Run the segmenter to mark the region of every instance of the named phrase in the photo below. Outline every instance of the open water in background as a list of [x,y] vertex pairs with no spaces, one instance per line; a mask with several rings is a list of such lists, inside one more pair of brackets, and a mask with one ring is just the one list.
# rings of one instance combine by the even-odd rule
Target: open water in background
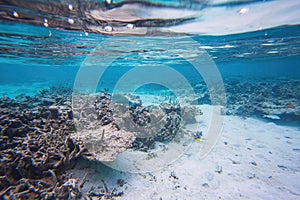
[[[112,89],[116,83],[126,72],[134,67],[146,65],[148,66],[161,64],[169,66],[177,70],[194,86],[202,81],[201,76],[196,74],[192,65],[179,56],[188,54],[191,59],[200,55],[190,55],[188,42],[185,49],[176,50],[177,43],[181,44],[188,38],[199,44],[199,49],[206,51],[215,63],[225,83],[225,89],[228,80],[255,83],[267,81],[275,82],[285,88],[287,82],[292,81],[294,90],[293,101],[298,100],[298,105],[292,105],[299,109],[300,95],[299,87],[300,81],[300,20],[299,16],[300,4],[295,1],[166,1],[116,1],[110,4],[100,1],[39,1],[25,1],[21,3],[17,1],[0,1],[0,95],[13,98],[21,94],[31,96],[38,93],[42,89],[46,89],[52,86],[60,86],[73,87],[78,71],[85,58],[92,53],[98,56],[96,60],[101,61],[101,57],[115,56],[124,49],[121,45],[126,45],[126,56],[114,60],[105,73],[98,87],[99,90],[105,88]],[[108,40],[113,41],[110,48],[97,48],[102,42]],[[241,96],[242,89],[227,94]],[[156,87],[144,87],[153,91],[160,88]],[[274,94],[288,101],[283,94]],[[261,92],[256,90],[254,85],[253,92]],[[201,102],[208,104],[210,100]],[[224,16],[228,17],[224,23]],[[263,90],[272,90],[270,87]],[[171,37],[172,44],[169,43]]]

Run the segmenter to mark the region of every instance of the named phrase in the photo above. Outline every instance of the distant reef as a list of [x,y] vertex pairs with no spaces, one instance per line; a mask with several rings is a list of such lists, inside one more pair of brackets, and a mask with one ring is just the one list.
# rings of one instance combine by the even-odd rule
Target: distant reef
[[[226,115],[235,115],[243,117],[254,117],[272,121],[276,123],[292,123],[300,121],[300,80],[278,79],[248,79],[239,77],[234,79],[225,79],[224,83],[226,95]],[[210,104],[209,91],[204,83],[199,83],[194,85],[196,92],[199,96],[194,103],[201,104]],[[213,91],[216,88],[212,88]]]

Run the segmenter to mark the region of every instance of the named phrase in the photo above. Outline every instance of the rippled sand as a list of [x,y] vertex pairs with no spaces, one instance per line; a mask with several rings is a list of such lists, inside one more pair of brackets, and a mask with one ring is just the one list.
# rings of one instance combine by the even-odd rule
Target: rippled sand
[[[87,171],[88,173],[87,180],[83,190],[84,193],[88,191],[91,186],[98,187],[103,187],[102,179],[107,185],[108,189],[112,190],[114,187],[119,191],[123,191],[124,195],[119,199],[134,199],[138,197],[145,199],[240,199],[295,199],[300,196],[300,185],[299,181],[300,175],[299,160],[300,148],[300,132],[299,127],[293,127],[279,126],[273,123],[268,123],[252,118],[244,119],[234,116],[226,116],[221,136],[212,152],[208,156],[203,159],[199,159],[199,148],[202,143],[195,142],[193,146],[178,160],[173,163],[169,166],[155,172],[135,174],[117,171],[107,167],[101,163],[91,162],[84,160],[79,161],[75,169],[71,171],[75,177],[82,178]],[[211,106],[200,106],[203,112],[203,116],[199,118],[200,128],[204,134],[208,129],[208,125],[211,119]],[[118,179],[122,179],[126,182],[122,187],[116,184]]]

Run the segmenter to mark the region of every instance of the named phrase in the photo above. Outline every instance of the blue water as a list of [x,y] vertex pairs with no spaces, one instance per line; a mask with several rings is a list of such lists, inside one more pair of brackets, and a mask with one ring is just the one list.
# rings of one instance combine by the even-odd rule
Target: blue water
[[[116,13],[122,13],[131,23],[125,22],[113,15],[108,17],[103,14],[101,9],[105,6],[102,1],[88,3],[84,6],[75,2],[57,4],[39,1],[41,8],[46,5],[48,9],[36,10],[30,3],[18,6],[14,1],[2,6],[5,11],[1,18],[0,29],[0,96],[7,96],[13,98],[21,94],[32,96],[39,93],[41,89],[45,89],[55,86],[75,87],[81,67],[89,64],[98,65],[97,69],[85,78],[87,83],[93,80],[92,75],[106,68],[97,84],[95,92],[107,88],[111,93],[119,80],[135,68],[166,66],[180,74],[196,90],[196,84],[207,84],[192,62],[198,62],[204,59],[203,52],[209,57],[211,64],[215,66],[225,86],[227,93],[232,79],[253,84],[267,81],[277,83],[291,81],[299,88],[300,72],[300,28],[298,18],[293,12],[286,16],[284,10],[277,13],[277,17],[285,16],[284,21],[272,21],[276,13],[266,13],[264,20],[267,24],[261,27],[255,26],[262,23],[250,12],[255,9],[273,6],[273,9],[279,9],[276,5],[281,2],[270,1],[262,3],[258,1],[218,3],[213,1],[201,2],[154,1],[150,4],[140,2],[131,4],[145,10],[141,12],[133,12],[128,18],[128,10],[123,11],[117,4],[106,5],[113,11],[120,8]],[[226,24],[222,33],[217,29],[222,23],[217,23],[205,14],[215,12],[221,16],[218,10],[225,8],[224,13],[229,12],[234,13],[232,21],[245,17],[245,25],[233,26],[234,22]],[[143,88],[152,93],[166,88],[151,84]],[[153,16],[153,9],[161,9],[166,15],[156,15],[162,18],[157,22]],[[289,0],[286,4],[295,10],[299,9],[298,4]],[[243,91],[239,90],[227,95],[241,97]],[[206,24],[199,24],[206,20],[216,29],[209,29]],[[288,101],[283,94],[275,94],[279,97]],[[293,102],[299,98],[296,90]],[[188,28],[194,24],[195,31]],[[282,88],[287,89],[287,84],[283,84]],[[123,4],[131,6],[130,1]],[[99,16],[108,18],[99,20]],[[210,99],[201,102],[209,103]],[[181,12],[181,14],[171,14],[175,12]],[[134,28],[126,28],[128,24]],[[204,91],[198,89],[199,94]],[[157,76],[161,76],[158,70]]]
[[[77,65],[71,66],[45,65],[31,64],[19,64],[3,62],[9,60],[2,58],[2,63],[0,63],[0,84],[2,89],[1,94],[5,96],[14,96],[18,94],[13,91],[9,91],[10,86],[14,86],[27,85],[28,95],[32,95],[39,92],[40,88],[34,86],[34,83],[40,83],[46,87],[55,86],[62,86],[73,87],[74,82],[78,71],[80,67],[80,61]],[[216,62],[216,65],[223,79],[230,78],[237,78],[242,80],[249,79],[273,79],[274,81],[282,79],[287,79],[300,80],[300,56],[270,58],[266,57],[262,59],[244,60],[245,59],[236,60],[232,62]],[[102,78],[105,80],[99,87],[112,87],[123,74],[130,69],[130,67],[118,66],[114,66],[109,68]],[[184,63],[184,65],[180,64],[181,65],[175,64],[174,66],[178,71],[186,76],[190,81],[199,79],[202,80],[201,76],[199,76],[193,67],[188,63]],[[8,89],[7,93],[3,90]],[[27,91],[18,91],[22,93]]]
[[[68,180],[67,169],[75,167],[74,178],[81,179],[86,172],[88,178],[82,191],[84,197],[99,190],[99,198],[112,196],[116,193],[114,179],[122,183],[120,197],[125,193],[125,199],[138,199],[139,188],[148,198],[179,199],[204,199],[269,198],[278,194],[289,199],[299,198],[299,174],[300,84],[300,0],[156,0],[138,1],[108,0],[64,1],[60,0],[50,1],[39,0],[25,1],[0,1],[0,109],[1,113],[0,198],[16,199],[8,195],[26,195],[37,192],[37,200],[50,191],[55,196],[60,187],[68,194],[75,190]],[[129,159],[116,159],[116,171],[99,164],[98,154],[113,148],[108,142],[122,141],[120,150],[114,155],[124,151]],[[162,172],[152,174],[152,170],[162,169],[147,162],[165,165]],[[189,148],[190,140],[194,150],[174,151],[170,148]],[[214,155],[202,163],[202,149],[206,157],[210,150]],[[156,153],[156,146],[160,146],[158,150],[167,154],[175,154],[169,157]],[[134,168],[122,168],[122,163],[128,161]],[[126,142],[129,132],[134,141]],[[141,174],[145,164],[147,173]],[[170,198],[165,198],[163,193],[170,194]],[[51,179],[49,185],[39,181],[47,181]],[[160,159],[157,163],[151,162],[152,159]],[[178,158],[180,166],[175,166]],[[39,187],[35,192],[32,186]],[[211,151],[216,144],[217,150]],[[59,153],[55,157],[50,153]],[[103,162],[109,166],[112,162]]]

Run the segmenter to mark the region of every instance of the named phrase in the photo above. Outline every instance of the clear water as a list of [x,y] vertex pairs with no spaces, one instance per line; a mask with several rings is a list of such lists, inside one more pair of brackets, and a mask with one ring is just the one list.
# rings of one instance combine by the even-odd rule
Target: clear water
[[[114,50],[109,51],[105,50],[97,49],[97,46],[107,39],[112,40],[128,40],[128,45],[132,45],[132,49],[128,49],[126,60],[118,60],[114,62],[109,73],[122,73],[126,68],[138,65],[168,63],[168,65],[177,66],[180,70],[187,71],[187,79],[192,73],[188,74],[191,67],[189,64],[181,60],[174,59],[174,55],[161,55],[161,50],[166,50],[164,45],[165,37],[173,42],[181,42],[183,36],[164,36],[146,37],[124,36],[106,36],[91,33],[87,36],[82,32],[67,31],[8,22],[3,21],[1,25],[1,67],[0,80],[2,87],[1,94],[5,96],[14,96],[21,92],[30,95],[39,91],[38,83],[46,87],[51,85],[72,86],[79,68],[86,57],[92,52],[101,56],[115,56]],[[275,28],[255,32],[221,36],[186,36],[198,43],[199,47],[207,52],[216,64],[223,78],[240,78],[244,80],[250,78],[289,79],[299,79],[300,74],[299,61],[299,37],[300,27],[296,25],[294,26]],[[18,91],[10,90],[10,86],[27,85],[24,91]],[[187,50],[181,49],[181,54],[188,54],[188,47]],[[114,49],[118,49],[118,42],[115,42]],[[175,44],[169,48],[176,48],[176,43]]]
[[[155,73],[162,79],[173,80],[157,68],[166,66],[176,71],[190,84],[197,95],[208,94],[204,97],[198,98],[197,105],[213,104],[205,80],[205,75],[198,73],[193,63],[205,58],[203,51],[214,63],[224,85],[226,98],[225,107],[228,115],[243,117],[252,117],[282,125],[299,127],[300,121],[300,1],[263,1],[258,0],[240,1],[230,0],[186,1],[116,1],[110,4],[103,1],[38,1],[0,1],[0,97],[15,98],[20,95],[33,96],[53,86],[75,88],[81,67],[98,66],[101,70],[107,67],[94,89],[88,92],[98,92],[106,87],[111,93],[120,79],[135,68],[149,68],[149,74]],[[147,99],[148,95],[160,98],[167,94],[168,87],[149,81],[137,90],[136,95],[145,95],[143,101],[156,101]],[[86,76],[87,88],[95,70]],[[132,77],[134,83],[136,77]]]
[[[186,42],[183,38],[189,37],[198,44],[200,49],[205,50],[216,64],[223,78],[241,77],[246,78],[299,79],[299,35],[300,29],[298,15],[294,15],[300,5],[294,1],[172,1],[151,1],[153,5],[146,2],[132,3],[124,3],[123,7],[132,7],[132,22],[124,22],[120,19],[116,19],[111,22],[114,17],[108,16],[98,23],[98,28],[105,29],[106,25],[116,29],[131,23],[134,27],[131,34],[124,32],[123,36],[105,36],[110,34],[114,35],[116,31],[107,32],[100,34],[88,25],[96,23],[94,18],[88,15],[94,11],[101,11],[104,6],[103,2],[67,2],[62,1],[48,2],[38,1],[34,7],[30,2],[19,5],[16,0],[9,3],[2,3],[1,7],[3,11],[0,27],[1,51],[1,94],[8,96],[14,96],[21,92],[32,94],[39,91],[39,87],[47,87],[47,85],[65,85],[72,86],[78,70],[85,58],[93,52],[102,56],[115,56],[119,45],[118,40],[128,40],[122,45],[132,45],[124,50],[127,55],[126,61],[122,60],[115,61],[112,66],[117,69],[107,73],[122,73],[123,68],[146,64],[168,63],[168,65],[178,66],[181,70],[189,70],[188,64],[177,60],[179,54],[184,55],[189,54],[188,42],[185,49],[176,50],[176,43]],[[234,13],[226,24],[211,21],[211,15],[221,18],[225,12]],[[150,23],[140,27],[148,29],[155,28],[142,36],[135,36],[134,31],[139,28],[138,22],[143,21]],[[265,18],[257,19],[251,16],[265,8],[275,8],[281,2],[281,11],[269,9],[260,15],[265,15]],[[102,42],[108,40],[116,40],[112,48],[102,49],[96,49]],[[211,30],[205,31],[205,26],[196,22],[210,21]],[[156,18],[161,18],[161,23],[155,27],[150,25]],[[275,17],[286,20],[278,20],[278,24],[267,21]],[[194,18],[190,21],[174,23],[182,18]],[[17,85],[29,85],[23,91],[17,89]],[[116,2],[110,5],[112,10],[120,8]],[[127,13],[130,11],[120,9],[119,13]],[[282,13],[292,7],[287,15]],[[187,26],[183,31],[177,27]],[[69,19],[73,19],[74,23],[67,23]],[[239,21],[243,21],[244,25],[238,25]],[[167,43],[169,50],[165,47],[163,43]],[[5,86],[16,87],[12,90]],[[164,11],[155,13],[155,9]],[[137,8],[144,9],[138,13]],[[166,39],[172,41],[173,47]],[[166,20],[174,20],[171,24]],[[224,32],[220,32],[219,28],[223,28]],[[270,24],[262,26],[264,22]],[[67,31],[71,28],[75,31]],[[235,28],[232,24],[237,24]],[[191,75],[187,73],[187,78]]]

